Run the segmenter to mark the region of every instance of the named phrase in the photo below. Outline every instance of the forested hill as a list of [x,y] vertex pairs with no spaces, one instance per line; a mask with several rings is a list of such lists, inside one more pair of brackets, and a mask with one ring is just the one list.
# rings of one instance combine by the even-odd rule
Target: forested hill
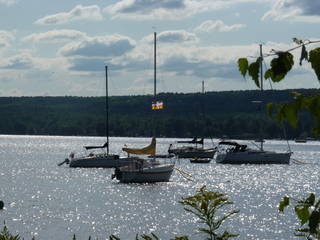
[[[260,134],[260,115],[259,104],[252,102],[260,100],[260,90],[234,91],[196,93],[189,94],[177,93],[159,93],[156,100],[164,102],[164,109],[160,110],[151,110],[151,104],[154,96],[109,96],[109,126],[110,136],[152,136],[153,113],[156,111],[157,127],[157,135],[169,137],[192,137],[196,136],[217,137],[224,135],[239,135]],[[106,136],[106,97],[0,97],[0,134],[72,135],[99,136]],[[302,114],[300,122],[296,130],[286,126],[288,138],[295,138],[305,131],[311,136],[312,121],[308,114]],[[264,92],[265,102],[281,102],[290,101],[290,90],[268,90]],[[267,138],[283,138],[283,133],[276,123],[266,117],[267,122],[265,130]],[[317,89],[299,89],[298,92],[315,92]]]

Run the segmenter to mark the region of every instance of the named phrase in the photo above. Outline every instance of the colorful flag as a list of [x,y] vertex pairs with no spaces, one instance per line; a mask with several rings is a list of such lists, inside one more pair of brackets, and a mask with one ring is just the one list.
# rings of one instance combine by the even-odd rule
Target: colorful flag
[[163,102],[161,101],[157,101],[155,104],[153,101],[152,106],[152,110],[161,109],[163,109]]

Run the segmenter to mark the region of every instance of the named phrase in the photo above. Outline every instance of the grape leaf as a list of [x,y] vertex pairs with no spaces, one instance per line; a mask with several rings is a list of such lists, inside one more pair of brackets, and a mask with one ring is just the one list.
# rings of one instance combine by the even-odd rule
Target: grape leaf
[[273,82],[280,82],[292,68],[293,64],[294,66],[293,56],[292,54],[288,52],[284,52],[284,53],[278,55],[278,58],[273,58],[271,61],[270,65],[271,65],[272,75],[272,77],[270,73],[270,76]]
[[309,61],[311,62],[311,65],[315,72],[318,78],[319,83],[320,81],[320,48],[316,48],[310,51]]
[[245,58],[241,58],[239,59],[238,60],[238,64],[239,70],[241,73],[244,78],[248,70],[248,60]]
[[296,206],[295,208],[296,214],[297,212],[298,217],[301,221],[301,226],[305,224],[307,222],[308,222],[310,215],[309,211],[309,207],[308,206],[304,206],[298,205],[300,206]]
[[285,196],[283,201],[280,201],[279,207],[279,211],[282,212],[284,211],[284,208],[290,205],[290,198],[286,196]]
[[296,128],[296,126],[299,120],[298,112],[295,106],[291,104],[287,104],[289,105],[283,105],[281,109],[281,111],[283,114],[283,115],[285,118],[293,128]]
[[260,68],[261,58],[258,58],[256,62],[251,63],[248,68],[248,72],[250,76],[251,76],[258,88],[260,88],[260,84],[259,79]]
[[267,109],[269,117],[272,118],[274,103],[273,102],[269,102],[267,105]]

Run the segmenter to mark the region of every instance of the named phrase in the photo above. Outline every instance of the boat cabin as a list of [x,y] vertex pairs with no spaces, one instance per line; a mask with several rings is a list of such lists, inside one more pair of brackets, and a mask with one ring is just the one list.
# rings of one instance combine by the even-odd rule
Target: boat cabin
[[222,141],[218,144],[221,145],[235,146],[234,147],[233,152],[238,152],[238,151],[242,152],[246,151],[247,145],[239,144],[237,142],[231,141]]

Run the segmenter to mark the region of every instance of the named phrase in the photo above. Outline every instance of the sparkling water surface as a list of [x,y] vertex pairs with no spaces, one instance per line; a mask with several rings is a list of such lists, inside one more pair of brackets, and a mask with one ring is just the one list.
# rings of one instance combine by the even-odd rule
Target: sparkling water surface
[[[277,213],[279,203],[286,195],[298,199],[308,197],[312,191],[319,199],[320,195],[319,175],[320,143],[316,141],[301,143],[290,142],[291,149],[294,153],[291,158],[307,164],[272,165],[230,165],[216,164],[214,160],[209,164],[192,164],[186,159],[177,160],[176,167],[192,176],[193,181],[186,180],[178,171],[174,171],[170,182],[150,184],[120,184],[111,179],[112,169],[92,169],[70,168],[66,165],[56,166],[72,152],[83,152],[83,145],[103,145],[106,138],[92,137],[28,136],[18,136],[0,135],[1,178],[0,197],[6,205],[0,212],[1,225],[4,221],[12,234],[18,234],[26,240],[31,239],[34,235],[36,240],[46,240],[50,239],[71,240],[75,233],[77,240],[87,240],[90,236],[94,239],[109,239],[111,233],[123,239],[135,239],[136,235],[155,233],[159,237],[166,240],[178,236],[188,235],[190,239],[202,239],[204,235],[198,233],[197,229],[202,226],[192,214],[186,212],[178,202],[181,198],[195,194],[198,189],[206,184],[208,190],[228,194],[229,200],[235,203],[223,208],[222,212],[241,210],[238,214],[234,215],[223,223],[220,230],[240,234],[237,239],[299,239],[294,236],[294,229],[300,226],[292,206],[286,209],[284,214]],[[110,138],[110,152],[126,156],[120,149],[125,145],[133,147],[141,147],[150,143],[150,138]],[[264,147],[269,150],[287,150],[287,141],[267,140]],[[157,153],[164,154],[168,148],[176,139],[162,139],[157,141]],[[206,140],[206,146],[212,146],[211,140]],[[214,139],[214,145],[219,141]]]

